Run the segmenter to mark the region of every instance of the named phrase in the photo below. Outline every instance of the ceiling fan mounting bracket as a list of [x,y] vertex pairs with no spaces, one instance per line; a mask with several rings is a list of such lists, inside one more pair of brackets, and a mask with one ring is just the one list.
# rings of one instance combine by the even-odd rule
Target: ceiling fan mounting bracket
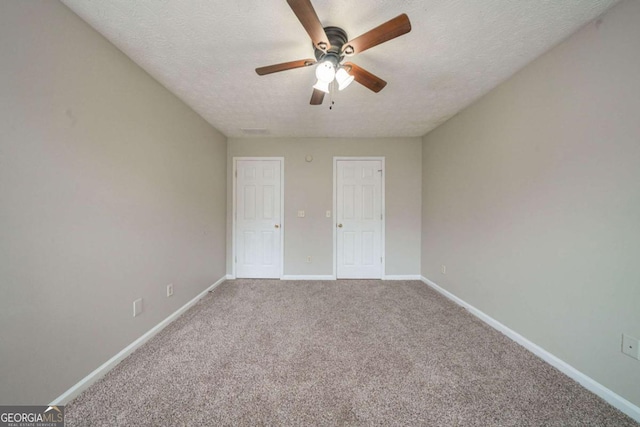
[[338,27],[329,26],[323,28],[330,44],[330,48],[326,51],[314,46],[314,53],[317,60],[319,63],[326,55],[337,57],[339,62],[343,61],[344,56],[341,51],[343,46],[347,43],[348,39],[347,33],[343,29]]

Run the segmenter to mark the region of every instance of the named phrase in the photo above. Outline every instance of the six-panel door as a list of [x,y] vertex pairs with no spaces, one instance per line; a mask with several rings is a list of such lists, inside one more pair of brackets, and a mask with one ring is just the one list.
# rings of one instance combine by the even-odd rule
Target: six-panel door
[[236,252],[236,277],[243,278],[279,278],[281,274],[282,257],[281,252],[282,215],[281,210],[281,160],[238,160],[236,164],[236,223],[235,242]]
[[382,162],[378,160],[337,160],[336,205],[337,247],[337,278],[381,278],[382,272]]

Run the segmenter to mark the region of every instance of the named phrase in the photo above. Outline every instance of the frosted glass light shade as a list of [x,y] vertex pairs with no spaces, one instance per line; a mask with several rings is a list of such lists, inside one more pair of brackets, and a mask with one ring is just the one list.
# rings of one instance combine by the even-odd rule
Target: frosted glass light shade
[[315,89],[328,93],[330,92],[329,87],[330,82],[329,82],[318,80],[314,86],[312,87]]
[[335,77],[337,82],[338,82],[338,88],[340,91],[344,89],[350,85],[353,81],[354,80],[354,76],[348,74],[348,73],[344,68],[340,68],[337,72]]
[[333,64],[329,61],[323,61],[316,67],[316,71],[315,73],[318,80],[324,82],[329,83],[333,81],[335,77],[335,68]]

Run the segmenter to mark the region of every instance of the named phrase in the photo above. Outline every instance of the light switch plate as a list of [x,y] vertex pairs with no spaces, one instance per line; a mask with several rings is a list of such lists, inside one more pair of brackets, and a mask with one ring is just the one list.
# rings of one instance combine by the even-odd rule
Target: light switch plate
[[301,218],[305,217],[305,211],[303,210],[299,210],[297,216]]
[[328,210],[326,212],[326,218],[331,218],[331,212],[332,211]]

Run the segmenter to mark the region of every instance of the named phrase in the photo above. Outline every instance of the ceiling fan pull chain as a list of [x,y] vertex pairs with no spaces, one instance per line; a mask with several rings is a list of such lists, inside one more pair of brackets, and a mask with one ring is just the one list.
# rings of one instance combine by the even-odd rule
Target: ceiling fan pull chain
[[330,104],[329,109],[332,110],[333,106],[336,103],[333,101],[333,97],[335,90],[335,81],[332,81],[330,88]]

